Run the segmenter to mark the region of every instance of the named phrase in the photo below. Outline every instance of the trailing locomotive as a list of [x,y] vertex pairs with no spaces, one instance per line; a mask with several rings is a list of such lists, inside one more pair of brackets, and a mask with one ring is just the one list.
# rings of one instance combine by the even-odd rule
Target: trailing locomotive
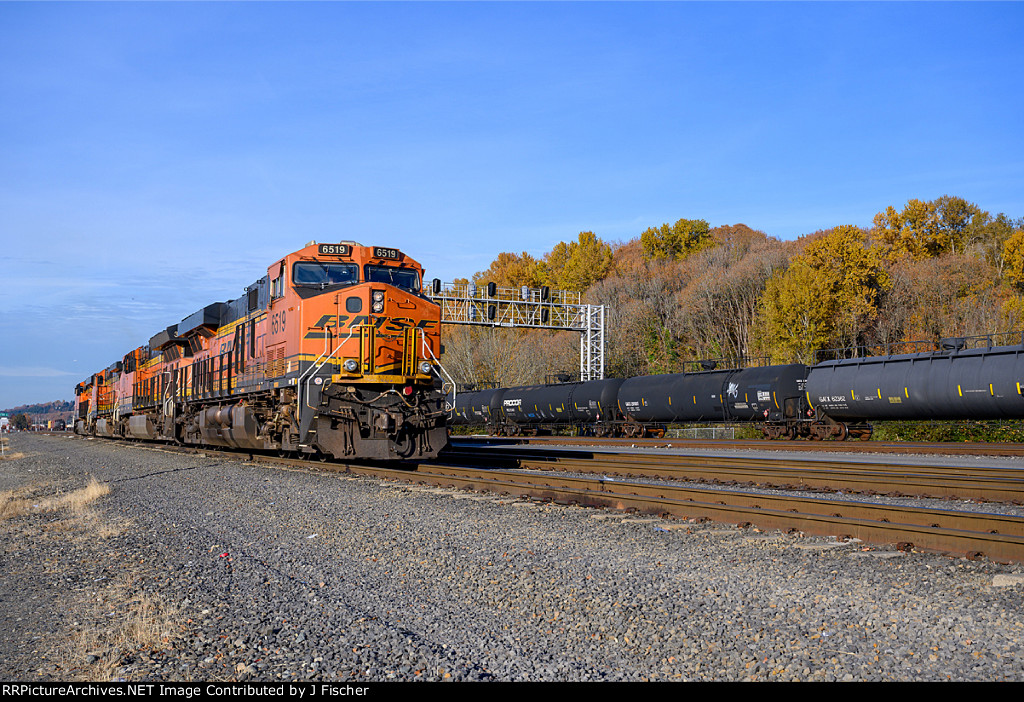
[[348,458],[413,459],[434,457],[447,443],[445,399],[435,386],[440,370],[440,307],[421,294],[422,266],[397,249],[365,246],[352,242],[311,244],[278,260],[236,300],[209,305],[160,332],[115,363],[76,386],[76,433],[82,434]]
[[813,366],[796,364],[602,380],[579,383],[484,390],[459,395],[452,423],[466,425],[483,424],[493,434],[514,435],[560,426],[574,426],[579,431],[600,436],[621,435],[632,436],[663,435],[667,424],[694,422],[758,422],[767,438],[869,438],[872,420],[1024,419],[1024,345],[965,349],[954,347],[942,351],[827,361]]

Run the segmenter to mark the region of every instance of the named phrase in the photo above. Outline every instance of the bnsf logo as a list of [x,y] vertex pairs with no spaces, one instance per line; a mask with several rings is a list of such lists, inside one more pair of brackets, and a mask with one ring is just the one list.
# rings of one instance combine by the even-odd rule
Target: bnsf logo
[[[417,321],[410,318],[398,318],[378,317],[372,320],[366,315],[359,315],[352,317],[348,315],[323,315],[313,326],[314,328],[333,329],[347,329],[361,325],[372,324],[378,332],[389,333],[397,333],[407,328],[412,327],[428,330],[436,328],[439,322],[431,320],[421,320]],[[309,331],[305,336],[306,339],[324,339],[324,332]]]

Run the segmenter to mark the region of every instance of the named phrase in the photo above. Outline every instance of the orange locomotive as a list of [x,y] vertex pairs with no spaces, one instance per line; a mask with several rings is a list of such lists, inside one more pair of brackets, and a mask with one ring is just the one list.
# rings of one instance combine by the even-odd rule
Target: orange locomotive
[[437,388],[440,377],[440,307],[421,294],[423,267],[397,249],[352,243],[318,244],[314,242],[270,265],[267,275],[246,288],[246,294],[237,300],[209,305],[163,331],[113,365],[76,386],[76,433],[316,455],[325,458],[414,459],[434,457],[447,443],[445,396]]

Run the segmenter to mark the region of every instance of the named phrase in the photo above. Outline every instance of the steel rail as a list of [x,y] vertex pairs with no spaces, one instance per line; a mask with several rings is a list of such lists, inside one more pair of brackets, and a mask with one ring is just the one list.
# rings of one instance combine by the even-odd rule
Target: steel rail
[[757,526],[764,529],[797,530],[811,535],[858,539],[870,543],[898,543],[903,548],[915,548],[973,557],[983,556],[1002,562],[1024,562],[1024,519],[1012,516],[950,511],[771,494],[647,484],[589,478],[419,463],[414,471],[351,463],[333,464],[332,468],[357,474],[460,489],[480,490],[565,503]]
[[503,444],[586,446],[590,447],[631,446],[638,448],[712,449],[759,450],[797,452],[900,453],[915,454],[1004,456],[1011,457],[1024,456],[1024,444],[1014,443],[952,442],[931,443],[919,442],[835,441],[797,441],[754,439],[704,439],[660,438],[616,438],[561,436],[530,437],[451,436],[452,443],[457,446]]
[[762,484],[794,489],[844,490],[854,492],[895,494],[1024,503],[1024,467],[919,465],[877,460],[851,462],[837,459],[817,459],[791,455],[755,456],[720,456],[666,453],[615,453],[575,449],[553,450],[547,447],[492,447],[482,449],[449,451],[445,459],[485,464],[495,463],[539,470],[571,470],[589,473]]

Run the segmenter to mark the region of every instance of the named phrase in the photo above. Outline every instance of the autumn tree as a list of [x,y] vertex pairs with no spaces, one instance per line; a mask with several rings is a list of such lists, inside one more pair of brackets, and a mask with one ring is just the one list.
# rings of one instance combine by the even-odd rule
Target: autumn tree
[[682,335],[688,310],[677,303],[677,296],[687,285],[691,277],[690,269],[672,262],[644,262],[639,269],[631,269],[623,274],[618,273],[596,283],[587,294],[591,303],[608,305],[606,352],[606,362],[609,375],[624,377],[682,370],[684,347]]
[[863,330],[868,327],[876,315],[880,295],[889,283],[879,247],[867,246],[866,233],[853,225],[843,225],[813,238],[785,271],[776,273],[767,283],[760,304],[758,324],[758,340],[760,349],[778,361],[813,362],[815,351],[829,347],[845,347],[859,343]]
[[541,285],[543,280],[543,272],[539,261],[525,252],[520,255],[504,252],[499,254],[486,270],[476,273],[473,277],[473,283],[480,283],[493,282],[500,287],[537,287]]
[[541,275],[546,284],[554,288],[584,292],[595,282],[607,276],[612,268],[613,258],[611,246],[605,243],[592,232],[588,231],[579,233],[576,241],[568,242],[559,242],[541,263]]
[[964,253],[968,247],[981,237],[992,217],[975,205],[962,198],[945,195],[933,201],[909,200],[900,212],[891,206],[874,217],[874,233],[877,239],[886,246],[893,258],[907,255],[916,259],[932,257],[945,253]]
[[947,243],[940,234],[938,228],[938,220],[933,204],[911,199],[900,212],[892,206],[888,206],[884,212],[876,214],[873,221],[877,238],[887,247],[894,257],[908,255],[914,258],[923,258],[936,255],[946,248]]
[[787,264],[784,248],[778,240],[761,236],[747,237],[744,231],[742,241],[726,241],[721,245],[704,250],[689,260],[694,270],[694,276],[676,299],[679,306],[687,309],[685,335],[693,358],[740,359],[751,355],[751,335],[760,299],[767,282],[775,272]]
[[1002,259],[1003,271],[1009,281],[1020,288],[1024,288],[1024,229],[1016,231],[1006,239],[1003,249]]
[[906,319],[904,333],[905,340],[937,340],[942,337],[980,335],[1003,331],[1001,321],[1002,294],[995,282],[995,272],[989,264],[974,256],[951,253],[925,260],[906,262],[906,277],[912,282],[913,296],[905,310]]
[[572,332],[559,332],[544,330],[529,330],[457,325],[445,325],[445,351],[441,358],[442,364],[460,389],[495,384],[503,388],[539,383],[552,371],[577,368],[579,362],[578,335]]
[[829,295],[829,283],[825,275],[807,265],[795,264],[783,273],[778,273],[768,281],[761,299],[757,324],[757,348],[775,362],[790,362],[813,363],[815,352],[830,345],[833,321],[830,312],[820,301]]
[[713,244],[714,240],[710,235],[710,226],[706,220],[696,220],[680,219],[673,224],[666,223],[657,228],[649,228],[641,234],[641,242],[645,257],[651,260],[681,260]]

